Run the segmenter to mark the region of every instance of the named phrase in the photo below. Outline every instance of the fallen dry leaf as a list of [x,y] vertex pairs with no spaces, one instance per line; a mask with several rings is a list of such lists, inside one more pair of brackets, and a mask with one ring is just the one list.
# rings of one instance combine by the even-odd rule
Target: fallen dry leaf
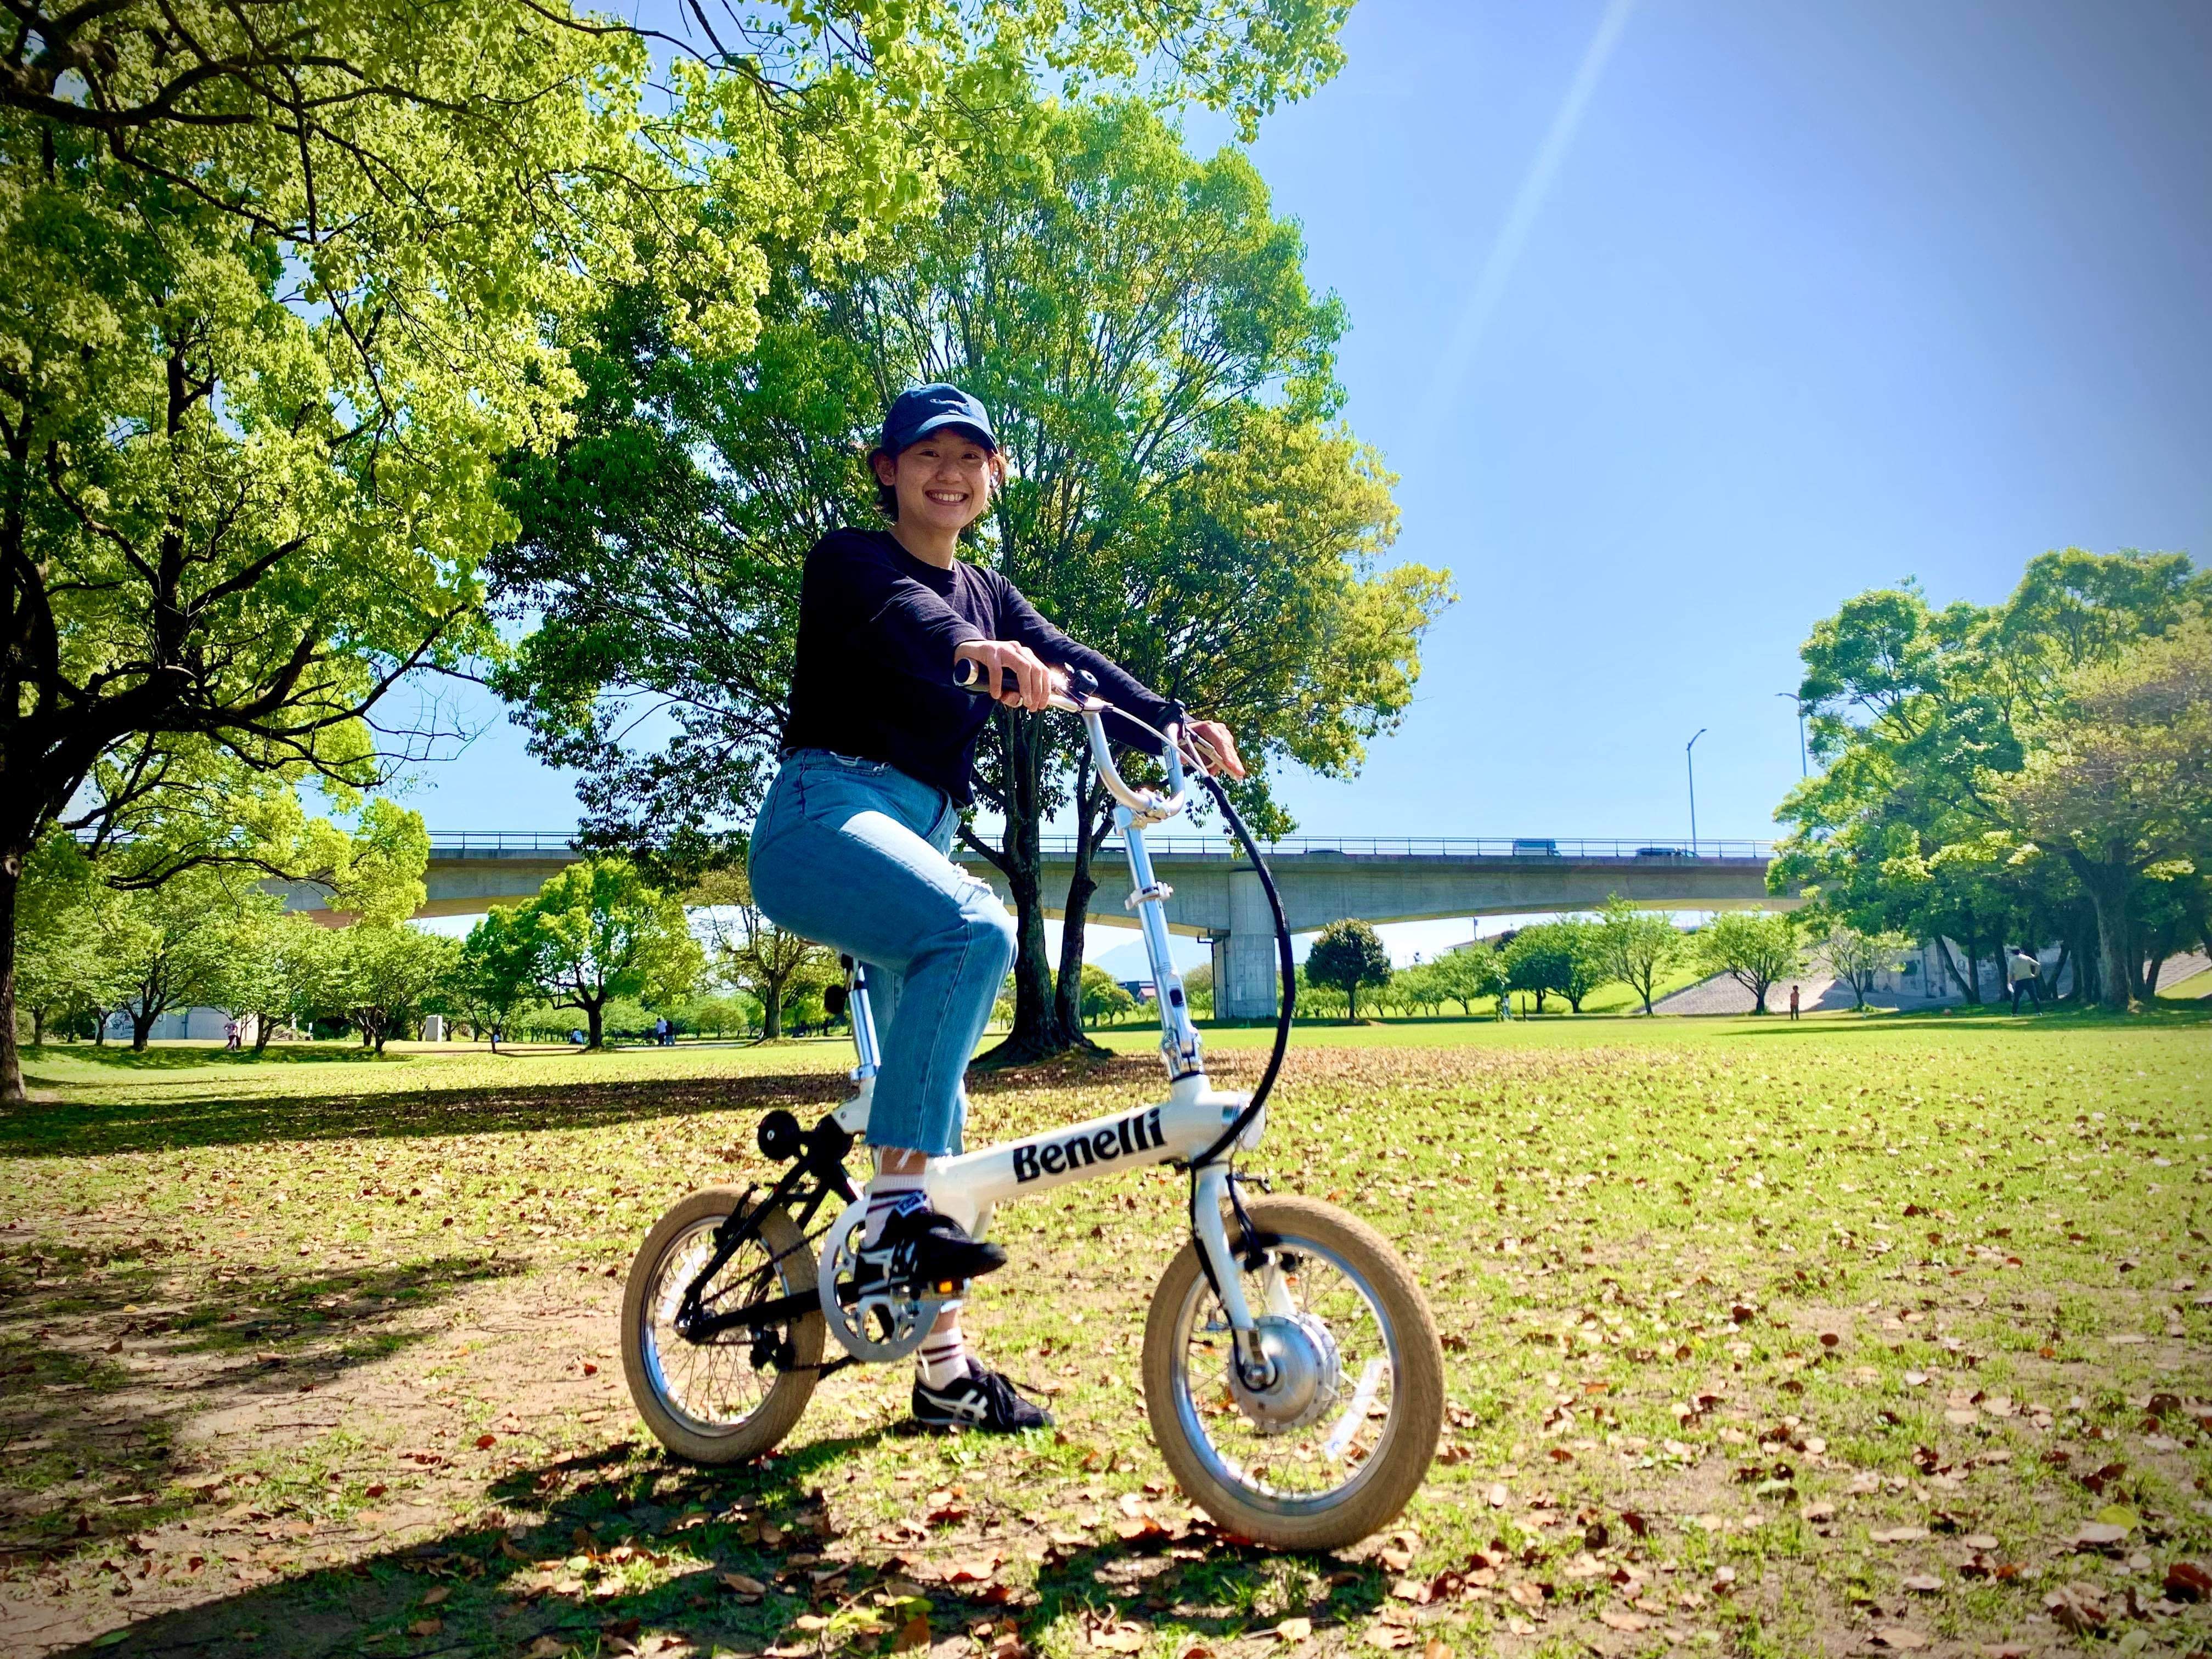
[[1905,1577],[1902,1581],[1905,1589],[1918,1593],[1932,1593],[1940,1591],[1943,1588],[1941,1577],[1928,1574],[1917,1574]]
[[569,1651],[568,1644],[550,1634],[542,1634],[534,1639],[522,1652],[522,1659],[560,1659]]
[[1311,1620],[1304,1616],[1283,1619],[1274,1628],[1273,1633],[1284,1642],[1292,1643],[1308,1640],[1312,1635]]
[[1872,1638],[1882,1647],[1902,1651],[1915,1650],[1930,1646],[1933,1639],[1925,1633],[1901,1626],[1887,1626],[1875,1628]]
[[1930,1535],[1925,1527],[1908,1525],[1871,1532],[1869,1535],[1871,1541],[1886,1543],[1913,1541],[1925,1539]]
[[1418,1638],[1415,1632],[1397,1626],[1378,1623],[1369,1627],[1365,1633],[1365,1640],[1371,1645],[1388,1650],[1411,1647]]
[[1648,1629],[1652,1620],[1642,1614],[1608,1610],[1599,1613],[1600,1622],[1615,1632],[1635,1632]]
[[767,1587],[763,1582],[746,1575],[733,1571],[728,1571],[719,1575],[719,1581],[724,1587],[735,1594],[744,1602],[757,1602],[765,1595]]
[[892,1643],[892,1652],[902,1652],[927,1648],[931,1642],[931,1630],[927,1613],[916,1613],[900,1627]]
[[425,1637],[438,1634],[442,1627],[441,1621],[434,1617],[415,1620],[407,1626],[408,1633],[418,1637]]
[[2212,1599],[2212,1573],[2204,1565],[2193,1561],[2178,1560],[2170,1565],[2165,1576],[2163,1587],[2166,1596],[2179,1601],[2194,1601]]

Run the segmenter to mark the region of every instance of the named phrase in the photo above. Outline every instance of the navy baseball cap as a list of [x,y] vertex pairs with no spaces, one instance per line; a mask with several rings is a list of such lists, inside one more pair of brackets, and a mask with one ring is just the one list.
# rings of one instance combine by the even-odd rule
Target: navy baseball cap
[[947,428],[958,428],[971,434],[993,453],[1000,447],[988,413],[979,400],[951,384],[937,383],[908,389],[900,394],[891,405],[883,424],[880,446],[883,453],[894,458],[929,434]]

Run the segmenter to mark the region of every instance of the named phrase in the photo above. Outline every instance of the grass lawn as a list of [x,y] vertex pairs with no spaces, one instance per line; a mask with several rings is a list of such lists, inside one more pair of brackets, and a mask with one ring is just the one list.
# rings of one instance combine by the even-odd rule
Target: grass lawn
[[[1000,1212],[1014,1265],[985,1285],[970,1316],[982,1352],[1052,1402],[1059,1433],[1010,1443],[904,1433],[905,1371],[851,1370],[828,1380],[781,1455],[745,1470],[699,1471],[666,1462],[631,1414],[616,1356],[619,1276],[650,1221],[691,1187],[761,1176],[751,1127],[770,1104],[811,1115],[839,1095],[842,1044],[518,1054],[295,1049],[258,1063],[179,1045],[141,1057],[50,1047],[29,1060],[42,1104],[0,1119],[1,1653],[237,1654],[862,1653],[1236,1659],[1401,1650],[1415,1656],[2051,1652],[2199,1653],[2211,1642],[2212,1474],[2212,1018],[2190,1008],[2120,1022],[2075,1016],[1430,1022],[1303,1028],[1254,1171],[1365,1215],[1414,1261],[1445,1334],[1452,1405],[1443,1455],[1399,1530],[1338,1558],[1277,1557],[1213,1540],[1165,1481],[1136,1389],[1149,1287],[1183,1236],[1182,1183],[1164,1170],[1090,1184]],[[1111,1060],[976,1079],[972,1143],[1103,1112],[1155,1090],[1150,1032],[1110,1031]],[[1256,1076],[1265,1030],[1210,1033],[1224,1082]]]

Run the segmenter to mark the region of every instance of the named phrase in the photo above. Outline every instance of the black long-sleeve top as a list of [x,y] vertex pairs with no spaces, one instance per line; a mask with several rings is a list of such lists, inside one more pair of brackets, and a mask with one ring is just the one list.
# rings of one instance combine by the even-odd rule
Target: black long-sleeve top
[[[816,748],[887,763],[967,805],[972,799],[971,776],[976,738],[994,703],[956,684],[953,652],[968,641],[1010,640],[1025,645],[1048,663],[1080,667],[1094,676],[1104,697],[1158,726],[1167,722],[1170,704],[1102,655],[1048,623],[1003,574],[961,561],[945,569],[914,557],[887,532],[844,529],[829,534],[811,551],[804,568],[790,713],[783,735],[784,751]],[[1106,723],[1114,739],[1156,754],[1159,743],[1139,729],[1109,715]]]

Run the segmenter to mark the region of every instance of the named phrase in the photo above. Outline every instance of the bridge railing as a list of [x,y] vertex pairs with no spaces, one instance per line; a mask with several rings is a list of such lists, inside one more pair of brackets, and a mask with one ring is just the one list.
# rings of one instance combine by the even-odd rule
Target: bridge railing
[[[1264,844],[1271,854],[1306,858],[1393,859],[1607,860],[1648,865],[1697,860],[1769,860],[1775,843],[1766,841],[1701,837],[1694,843],[1662,838],[1432,837],[1293,837]],[[559,831],[435,830],[429,834],[434,857],[483,854],[572,851],[573,836]],[[1234,860],[1242,854],[1224,837],[1152,836],[1146,840],[1154,858]],[[1042,836],[1041,849],[1047,857],[1072,858],[1077,848],[1075,836]],[[978,854],[956,848],[955,857],[978,862]],[[1106,850],[1119,852],[1119,837],[1109,839]]]
[[[1390,859],[1613,860],[1645,864],[1729,860],[1771,860],[1775,845],[1771,842],[1699,837],[1697,842],[1632,839],[1466,837],[1291,837],[1261,843],[1270,855]],[[1224,838],[1151,836],[1146,844],[1154,858],[1239,858],[1242,851]],[[1073,836],[1042,836],[1040,848],[1048,856],[1073,857],[1077,843]],[[1109,838],[1108,850],[1119,851],[1119,837]],[[974,853],[956,848],[956,856],[974,859]]]

